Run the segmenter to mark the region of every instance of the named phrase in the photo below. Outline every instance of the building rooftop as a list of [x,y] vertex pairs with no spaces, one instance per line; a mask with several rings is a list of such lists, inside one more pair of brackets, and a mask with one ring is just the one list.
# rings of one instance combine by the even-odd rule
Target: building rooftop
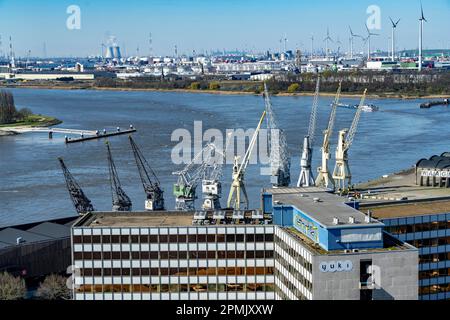
[[[358,227],[364,225],[377,226],[375,225],[383,226],[383,224],[373,219],[369,224],[365,220],[366,216],[361,212],[351,207],[345,203],[345,199],[331,193],[322,191],[318,188],[313,188],[318,191],[307,190],[303,192],[297,188],[281,188],[279,189],[271,189],[272,191],[267,190],[268,193],[272,193],[272,199],[274,206],[279,205],[292,205],[315,220],[320,224],[327,228]],[[338,225],[334,224],[334,217],[340,221]],[[354,223],[349,222],[350,217],[354,217]]]
[[303,245],[307,247],[313,255],[322,255],[345,254],[358,254],[362,252],[369,252],[374,253],[379,252],[399,250],[418,250],[413,246],[407,243],[401,241],[395,238],[388,233],[383,232],[383,248],[371,248],[355,251],[347,252],[343,250],[333,250],[327,251],[300,232],[293,227],[283,227],[284,232],[285,231],[293,237]]
[[12,245],[16,245],[17,243],[17,239],[20,238],[24,243],[44,241],[52,239],[50,237],[37,234],[13,228],[7,228],[1,231],[0,232],[0,242],[6,243]]
[[27,230],[27,231],[38,234],[46,236],[53,238],[59,238],[70,237],[70,227],[68,226],[63,225],[49,222],[45,222],[43,223],[38,225]]
[[414,168],[361,184],[356,186],[360,198],[360,210],[365,213],[369,210],[372,212],[373,217],[380,219],[401,217],[423,215],[427,215],[450,212],[450,189],[444,188],[420,186],[416,184],[416,176]]
[[445,200],[450,200],[450,189],[442,188],[421,186],[416,183],[416,176],[414,168],[411,169],[370,181],[366,183],[360,184],[355,187],[356,189],[362,196],[361,203],[366,204],[395,202],[418,200],[430,200],[434,199]]
[[80,227],[86,226],[93,227],[149,227],[178,226],[189,226],[201,224],[205,226],[212,225],[217,225],[224,226],[237,224],[231,224],[236,215],[239,214],[239,224],[261,224],[265,221],[271,221],[263,216],[258,219],[251,219],[252,215],[254,216],[257,211],[253,210],[236,211],[230,210],[221,210],[217,211],[199,211],[191,212],[169,211],[137,212],[92,212],[79,219],[73,226]]

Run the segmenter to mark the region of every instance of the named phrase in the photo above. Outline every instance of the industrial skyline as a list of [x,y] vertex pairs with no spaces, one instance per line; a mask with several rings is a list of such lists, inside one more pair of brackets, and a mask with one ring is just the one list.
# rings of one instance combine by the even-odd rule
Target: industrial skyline
[[[345,52],[350,50],[349,35],[349,24],[355,34],[366,36],[365,24],[374,15],[368,10],[372,5],[380,8],[379,29],[370,30],[380,35],[370,39],[372,50],[391,50],[391,17],[402,20],[395,32],[396,51],[406,49],[418,49],[420,1],[357,1],[343,0],[339,2],[324,0],[314,4],[307,4],[289,0],[281,4],[266,0],[259,1],[251,0],[244,2],[234,0],[221,3],[213,3],[199,0],[183,1],[118,1],[61,1],[47,0],[39,2],[2,0],[0,4],[0,33],[2,41],[0,52],[7,53],[9,49],[9,36],[11,36],[16,56],[80,56],[99,55],[102,47],[111,35],[115,35],[124,55],[149,55],[165,55],[201,53],[212,50],[244,50],[252,52],[277,51],[284,48],[311,51],[311,37],[315,37],[314,50],[325,50],[326,44],[323,40],[327,37],[327,27],[330,31],[329,50]],[[450,30],[450,22],[447,18],[450,8],[450,0],[423,0],[423,7],[428,21],[424,33],[423,49],[450,49],[450,40],[444,30]],[[80,29],[68,29],[65,22],[71,15],[66,11],[71,4],[80,7]],[[366,51],[367,47],[361,38],[353,38],[353,48],[356,53]]]

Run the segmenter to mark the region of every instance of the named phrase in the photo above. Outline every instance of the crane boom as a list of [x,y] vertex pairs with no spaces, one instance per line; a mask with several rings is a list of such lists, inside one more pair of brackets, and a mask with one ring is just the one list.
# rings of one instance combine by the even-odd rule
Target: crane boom
[[112,197],[112,211],[131,211],[132,207],[132,203],[130,199],[127,195],[122,188],[114,161],[112,155],[109,142],[106,141],[108,160],[110,181]]
[[268,134],[269,155],[271,167],[271,182],[274,187],[285,187],[290,185],[290,157],[284,131],[279,128],[273,109],[268,90],[267,84],[264,82],[264,92],[265,106]]
[[164,210],[164,203],[163,190],[161,189],[159,180],[156,175],[154,171],[148,163],[141,151],[130,134],[129,139],[133,152],[135,160],[141,180],[144,190],[146,194],[145,209],[150,211],[155,210]]
[[351,126],[345,140],[345,149],[348,150],[351,146],[353,142],[357,129],[362,111],[362,108],[365,102],[367,92],[367,88],[365,90],[362,97]]
[[235,156],[234,161],[232,178],[232,182],[228,198],[227,205],[229,208],[233,208],[239,211],[241,203],[241,190],[244,196],[245,207],[248,208],[248,198],[245,187],[244,180],[244,175],[250,159],[250,157],[256,143],[257,138],[263,122],[266,115],[266,111],[264,111],[260,119],[257,127],[250,142],[249,146],[240,165],[239,164],[239,156]]
[[313,101],[310,118],[308,133],[309,138],[311,146],[313,145],[315,138],[316,129],[317,117],[317,112],[319,100],[320,87],[320,83],[321,79],[319,74],[317,79],[314,98]]
[[69,194],[75,208],[78,214],[82,215],[95,210],[91,202],[87,197],[75,179],[66,166],[62,158],[58,158],[63,172]]

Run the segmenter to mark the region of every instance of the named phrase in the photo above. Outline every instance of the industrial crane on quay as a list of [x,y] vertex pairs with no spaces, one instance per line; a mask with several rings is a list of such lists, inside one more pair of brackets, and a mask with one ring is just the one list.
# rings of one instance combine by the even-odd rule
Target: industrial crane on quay
[[79,215],[82,215],[95,210],[93,206],[87,196],[86,196],[77,182],[66,166],[62,158],[58,158],[58,159],[62,169],[66,183],[67,188],[69,192],[70,197],[76,210]]
[[207,159],[204,160],[206,165],[204,175],[202,182],[202,186],[203,202],[202,209],[207,210],[213,210],[221,208],[220,201],[222,191],[220,179],[222,176],[222,168],[225,161],[228,148],[231,141],[231,137],[232,133],[228,133],[227,137],[225,149],[224,151],[218,149],[215,144],[211,144],[214,148],[211,149]]
[[141,180],[144,190],[146,194],[145,206],[145,210],[149,211],[160,210],[164,210],[164,202],[163,191],[160,186],[160,182],[156,175],[154,171],[150,166],[139,148],[130,134],[129,139],[135,160]]
[[365,99],[366,99],[367,89],[364,92],[357,110],[351,125],[350,129],[344,129],[339,132],[337,149],[336,150],[336,162],[333,174],[333,178],[335,181],[335,186],[340,193],[345,192],[347,188],[351,185],[351,173],[348,162],[348,152],[353,142],[356,133]]
[[117,171],[111,152],[110,145],[108,141],[106,141],[108,159],[109,169],[110,182],[112,197],[112,211],[132,211],[132,203],[130,199],[127,195],[123,190],[119,179]]
[[322,153],[322,157],[321,166],[317,169],[318,173],[317,178],[315,182],[316,186],[334,189],[334,181],[330,172],[328,168],[328,162],[331,158],[330,151],[330,140],[333,133],[337,109],[339,102],[341,91],[342,86],[342,82],[340,82],[333,104],[331,106],[331,111],[328,123],[327,129],[323,133],[324,137],[322,147],[321,149]]
[[245,206],[244,209],[248,209],[249,202],[247,193],[245,188],[244,179],[245,171],[249,163],[251,155],[256,143],[258,135],[265,117],[266,115],[266,111],[264,111],[260,119],[257,127],[253,135],[248,148],[240,164],[239,162],[240,156],[235,156],[234,160],[232,178],[232,182],[228,198],[227,205],[228,208],[233,208],[236,210],[241,210],[241,191],[244,197],[244,202]]
[[[178,175],[178,179],[174,186],[173,192],[176,200],[175,210],[184,211],[190,211],[195,210],[195,199],[197,199],[196,190],[197,186],[200,182],[205,177],[205,173],[209,168],[212,153],[216,148],[214,144],[208,144],[198,153],[194,157],[181,171],[173,172],[172,175]],[[219,194],[220,192],[220,183],[215,185]],[[218,182],[216,180],[213,184]]]
[[312,154],[313,148],[312,147],[315,139],[315,135],[317,118],[317,112],[320,87],[320,76],[317,77],[316,87],[311,112],[308,133],[304,138],[303,149],[302,155],[300,163],[301,169],[299,177],[297,184],[297,187],[307,187],[314,186],[315,182],[311,168],[311,164]]
[[265,106],[268,134],[268,141],[271,170],[271,182],[273,187],[285,187],[289,186],[291,180],[290,177],[290,158],[285,134],[283,130],[279,128],[273,109],[267,85],[268,84],[264,83],[264,92]]

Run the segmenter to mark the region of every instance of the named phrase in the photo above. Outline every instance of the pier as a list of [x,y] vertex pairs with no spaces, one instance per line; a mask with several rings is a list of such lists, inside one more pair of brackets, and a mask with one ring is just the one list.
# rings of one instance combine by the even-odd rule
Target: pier
[[98,131],[93,134],[95,135],[90,135],[86,136],[82,135],[78,138],[70,138],[66,136],[65,139],[65,143],[67,144],[81,142],[98,139],[105,138],[118,135],[129,134],[137,131],[137,130],[131,127],[130,129],[122,131],[118,130],[114,132],[109,132],[103,131],[103,133],[98,132]]

